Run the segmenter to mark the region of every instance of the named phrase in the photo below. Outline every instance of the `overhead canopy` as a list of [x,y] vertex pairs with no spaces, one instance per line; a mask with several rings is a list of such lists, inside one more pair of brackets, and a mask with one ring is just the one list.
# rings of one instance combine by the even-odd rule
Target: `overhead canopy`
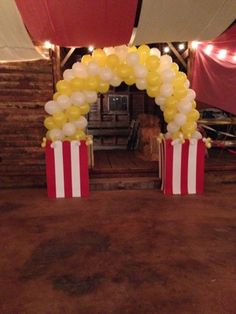
[[231,113],[236,114],[236,88],[235,90],[236,82],[236,24],[235,24],[216,39],[210,42],[205,42],[198,46],[195,55],[192,70],[192,87],[196,92],[197,100],[212,107],[217,107]]
[[136,14],[137,0],[121,0],[117,1],[113,0],[39,0],[16,0],[17,5],[22,16],[25,24],[31,35],[35,40],[40,41],[50,40],[53,43],[63,47],[74,46],[76,47],[93,45],[97,47],[113,46],[125,44],[129,42],[132,31]]
[[144,43],[171,42],[201,40],[201,41],[213,39],[223,32],[234,20],[236,16],[236,0],[181,0],[177,1],[169,0],[144,0],[142,4],[142,8],[138,25],[133,43],[134,45],[138,45]]
[[43,57],[41,54],[37,52],[26,30],[21,17],[17,8],[14,0],[8,0],[6,1],[0,1],[0,60],[14,61],[29,60],[42,59]]

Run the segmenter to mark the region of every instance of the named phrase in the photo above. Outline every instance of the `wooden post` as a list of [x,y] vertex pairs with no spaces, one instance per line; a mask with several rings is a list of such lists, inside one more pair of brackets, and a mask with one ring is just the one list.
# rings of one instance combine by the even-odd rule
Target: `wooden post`
[[55,45],[53,50],[51,50],[52,70],[53,68],[53,82],[54,90],[55,92],[55,87],[57,82],[61,79],[61,72],[60,55],[60,46]]

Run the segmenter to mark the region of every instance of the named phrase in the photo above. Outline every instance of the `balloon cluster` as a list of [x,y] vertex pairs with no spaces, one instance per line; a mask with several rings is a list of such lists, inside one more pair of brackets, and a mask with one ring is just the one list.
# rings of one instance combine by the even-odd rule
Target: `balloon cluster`
[[196,129],[197,125],[196,122],[199,118],[199,113],[196,109],[195,92],[189,88],[190,84],[185,73],[179,71],[178,65],[174,63],[169,55],[161,55],[159,50],[145,45],[129,47],[123,46],[95,49],[91,55],[84,55],[80,62],[74,63],[71,69],[65,70],[63,74],[63,80],[58,81],[56,85],[57,92],[54,94],[53,99],[45,104],[45,110],[50,116],[46,117],[44,124],[48,131],[46,137],[52,141],[59,140],[80,140],[86,138],[85,131],[87,124],[87,120],[85,116],[90,110],[90,105],[96,102],[98,93],[106,93],[110,86],[118,87],[123,81],[128,85],[136,84],[136,87],[140,90],[146,90],[148,96],[155,98],[155,103],[159,105],[164,114],[164,118],[167,123],[167,138],[178,139],[181,141],[192,138],[201,138],[201,134]]

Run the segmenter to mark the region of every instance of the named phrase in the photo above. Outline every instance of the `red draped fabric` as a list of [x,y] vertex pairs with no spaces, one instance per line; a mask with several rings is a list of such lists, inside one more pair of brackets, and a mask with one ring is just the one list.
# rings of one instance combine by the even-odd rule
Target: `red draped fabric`
[[49,40],[54,44],[65,47],[76,46],[76,47],[83,46],[93,45],[97,47],[115,46],[129,43],[132,32],[135,19],[137,4],[138,0],[57,0],[16,0],[16,3],[25,24],[32,38],[36,41],[42,41]]
[[[198,101],[202,102],[212,107],[216,107],[231,113],[236,114],[236,25],[234,25],[214,40],[210,42],[205,42],[199,45],[195,53],[192,71],[192,87],[196,92]],[[225,58],[220,57],[219,52],[223,57],[225,53]],[[212,45],[212,47],[207,48],[208,45]]]

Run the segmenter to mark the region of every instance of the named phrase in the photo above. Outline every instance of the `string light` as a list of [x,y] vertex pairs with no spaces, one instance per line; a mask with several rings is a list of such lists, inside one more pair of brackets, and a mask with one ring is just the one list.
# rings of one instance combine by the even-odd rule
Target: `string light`
[[236,62],[236,52],[233,57],[232,57],[235,62]]
[[170,48],[167,46],[165,46],[163,50],[165,54],[166,53],[169,53],[170,52]]
[[191,45],[192,49],[197,49],[200,44],[200,42],[198,41],[192,41]]
[[88,48],[88,50],[89,52],[93,52],[94,48],[91,44]]
[[184,50],[185,48],[185,44],[184,43],[180,43],[178,46],[179,51],[180,50]]
[[210,55],[213,49],[213,45],[210,44],[208,45],[207,46],[204,50],[204,52],[208,55]]
[[43,47],[46,49],[53,49],[54,45],[49,41],[48,40],[44,42]]
[[227,50],[225,49],[223,49],[219,51],[217,56],[218,56],[219,59],[225,59],[227,54]]

